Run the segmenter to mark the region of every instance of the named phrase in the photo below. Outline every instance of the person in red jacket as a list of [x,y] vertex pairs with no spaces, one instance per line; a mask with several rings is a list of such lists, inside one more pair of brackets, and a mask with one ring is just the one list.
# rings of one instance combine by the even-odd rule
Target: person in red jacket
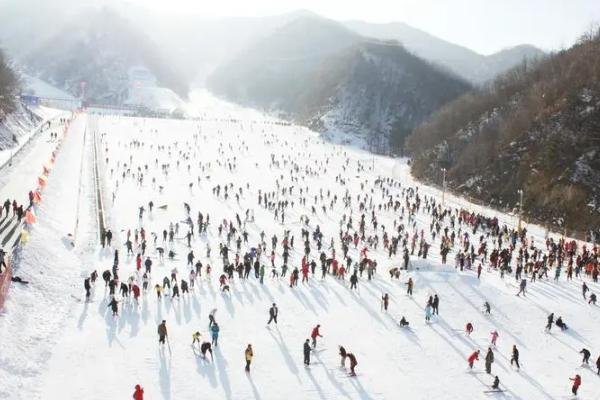
[[572,392],[574,395],[578,395],[577,394],[578,389],[581,384],[581,379],[580,375],[576,374],[574,378],[568,378],[572,381],[573,381]]
[[468,322],[466,325],[466,326],[465,330],[467,335],[470,336],[470,335],[473,331],[473,326],[471,322]]
[[322,336],[319,331],[320,325],[319,323],[316,327],[313,328],[311,335],[312,340],[312,344],[313,348],[316,348],[316,343],[317,337],[322,337]]
[[473,368],[473,365],[475,361],[479,359],[480,350],[477,350],[469,356],[468,361],[470,369],[471,368]]
[[135,391],[132,397],[133,397],[134,400],[143,400],[144,395],[144,391],[138,383],[135,387]]

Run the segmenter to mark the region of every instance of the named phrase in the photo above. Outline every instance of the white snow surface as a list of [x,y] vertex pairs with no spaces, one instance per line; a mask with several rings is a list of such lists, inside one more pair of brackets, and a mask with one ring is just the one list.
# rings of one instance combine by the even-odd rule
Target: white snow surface
[[[339,219],[350,212],[341,201],[347,188],[353,199],[351,213],[356,226],[360,218],[356,196],[370,194],[377,176],[394,178],[404,186],[419,186],[419,193],[441,199],[441,192],[413,181],[406,162],[323,141],[318,134],[296,126],[284,126],[269,118],[217,102],[203,94],[197,100],[208,104],[202,120],[186,121],[113,117],[79,116],[62,147],[38,213],[39,219],[17,265],[17,274],[32,281],[28,286],[13,286],[0,320],[3,345],[0,354],[0,399],[130,399],[136,384],[144,386],[146,399],[488,399],[559,399],[570,395],[570,377],[580,373],[583,381],[579,398],[600,399],[600,379],[592,368],[581,368],[580,348],[589,348],[594,363],[600,352],[600,319],[598,307],[588,305],[581,296],[581,278],[528,282],[528,297],[517,297],[518,283],[511,274],[500,280],[498,272],[485,269],[479,281],[473,271],[455,271],[454,250],[448,255],[449,265],[441,266],[439,236],[432,244],[427,261],[411,256],[412,269],[391,282],[387,269],[401,265],[401,245],[397,257],[389,259],[381,244],[368,252],[379,263],[375,280],[360,279],[358,292],[350,291],[348,282],[330,276],[321,281],[319,266],[309,282],[290,289],[288,278],[272,279],[270,264],[265,254],[260,261],[267,266],[263,285],[252,274],[249,280],[232,279],[230,294],[220,292],[218,278],[223,268],[219,256],[219,224],[253,209],[256,221],[246,223],[250,244],[242,244],[241,257],[249,246],[256,246],[264,229],[269,254],[273,233],[281,240],[285,229],[295,236],[295,249],[291,253],[290,269],[299,266],[303,248],[300,215],[309,215],[311,232],[319,225],[325,237],[323,244],[326,253],[332,236],[339,259]],[[95,269],[101,274],[112,266],[114,248],[119,248],[121,280],[135,273],[135,259],[125,251],[126,230],[144,227],[148,238],[148,253],[154,261],[151,288],[177,267],[180,279],[187,280],[184,201],[190,205],[194,224],[199,211],[211,218],[207,235],[195,236],[191,243],[196,257],[213,268],[209,277],[204,270],[195,291],[178,299],[157,299],[153,289],[141,297],[139,304],[125,298],[115,319],[107,307],[109,297],[99,276],[90,303],[84,302],[83,277]],[[100,169],[105,187],[107,221],[115,235],[112,248],[102,249],[94,245],[96,224],[92,174],[91,132],[104,133]],[[208,314],[214,307],[221,330],[213,361],[201,359],[189,346],[196,329],[209,341]],[[276,180],[283,187],[296,186],[292,195],[278,195],[277,199],[296,202],[285,214],[285,225],[274,219],[273,213],[257,205],[258,190],[277,191]],[[179,222],[181,228],[173,245],[164,244],[178,253],[175,261],[159,261],[149,232],[160,234],[171,223]],[[470,204],[448,194],[445,204],[499,217],[502,222],[514,227],[517,218]],[[317,323],[322,332],[309,369],[302,364],[302,344]],[[334,209],[312,215],[310,207],[321,189],[339,197]],[[352,378],[339,366],[338,344],[357,355],[357,377]],[[493,329],[500,333],[491,376],[484,372],[483,361]],[[427,325],[424,320],[424,305],[433,293],[440,295],[440,315]],[[562,316],[572,329],[544,333],[545,320],[550,311]],[[170,349],[158,347],[157,323],[167,320]],[[429,232],[430,216],[419,211],[416,228],[431,242]],[[398,213],[377,210],[378,222],[391,230]],[[278,326],[266,327],[269,306],[276,301],[280,311]],[[228,201],[213,195],[213,186],[234,183]],[[244,372],[244,350],[250,342],[255,352],[250,375]],[[518,372],[509,362],[513,343],[520,348],[522,368]],[[481,359],[470,372],[466,359],[475,349],[482,349]],[[546,232],[540,227],[527,226],[541,248]],[[497,374],[505,392],[485,394]],[[391,294],[389,312],[382,312],[379,301],[383,292]],[[138,208],[153,200],[155,209],[138,219]],[[141,186],[132,175],[122,177],[125,163],[132,173],[144,172]],[[410,276],[416,282],[413,297],[407,297],[405,283]],[[299,165],[298,182],[290,182],[291,160]],[[75,248],[69,247],[63,237],[77,231]],[[381,189],[373,188],[373,204],[383,203]],[[400,329],[397,323],[403,314],[410,322],[411,329]],[[307,189],[306,207],[299,205],[299,188]],[[463,333],[466,322],[472,322],[476,331],[469,337]],[[486,299],[492,306],[492,316],[486,316],[481,308]],[[600,286],[584,277],[592,292],[599,294]],[[271,153],[282,163],[280,168],[270,166]],[[170,164],[168,177],[160,173],[160,164]],[[282,265],[281,248],[278,244],[275,264]],[[318,260],[316,245],[311,240],[311,256]],[[233,198],[239,187],[244,188],[239,203]],[[230,260],[235,257],[235,240],[231,241]],[[356,261],[361,246],[348,253]],[[211,259],[205,256],[207,243],[212,249]],[[335,178],[339,175],[347,181],[343,186]],[[359,163],[367,168],[358,173]]]

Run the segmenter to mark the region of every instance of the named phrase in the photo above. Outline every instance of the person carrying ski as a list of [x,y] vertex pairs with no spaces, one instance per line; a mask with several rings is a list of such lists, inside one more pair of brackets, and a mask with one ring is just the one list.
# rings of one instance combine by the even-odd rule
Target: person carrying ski
[[584,348],[579,352],[579,353],[583,355],[582,364],[588,364],[589,366],[589,359],[591,355],[590,351],[588,349]]
[[135,386],[135,390],[133,396],[132,396],[134,400],[143,400],[144,396],[144,391],[142,387],[138,384]]
[[494,356],[493,352],[491,348],[488,348],[488,351],[485,358],[485,364],[486,372],[489,374],[491,374],[491,366],[494,361]]
[[216,348],[218,345],[218,338],[220,329],[218,324],[215,322],[211,327],[210,329],[212,337],[212,343]]
[[248,345],[245,351],[245,360],[246,362],[245,371],[249,373],[250,371],[250,367],[253,356],[253,350],[251,344],[248,344]]
[[267,325],[271,325],[269,324],[273,321],[277,326],[278,307],[277,309],[276,303],[273,303],[271,308],[269,309],[269,313],[270,317],[268,321]]
[[580,387],[581,383],[581,378],[579,374],[576,374],[574,378],[569,378],[572,382],[573,380],[572,391],[573,395],[577,395],[578,388]]
[[201,351],[202,357],[206,358],[206,353],[207,351],[210,352],[211,358],[212,361],[213,359],[213,352],[211,343],[207,342],[203,342],[201,345],[200,349]]
[[350,362],[350,367],[351,373],[350,371],[350,376],[356,376],[355,369],[355,368],[357,365],[357,361],[355,355],[352,353],[347,353],[347,356]]
[[313,329],[311,333],[312,343],[312,347],[315,348],[316,348],[317,341],[317,337],[322,337],[322,336],[319,331],[320,327],[320,324],[317,324]]
[[474,362],[479,359],[480,350],[476,350],[478,351],[473,352],[468,358],[468,359],[469,366],[472,370]]
[[310,365],[310,353],[312,350],[309,343],[309,339],[306,339],[303,346],[304,364],[306,366]]
[[[344,347],[340,345],[339,348],[339,354],[341,358],[341,367],[344,368],[345,368],[345,362],[347,355],[347,353]],[[600,359],[599,357],[599,361],[600,363]]]
[[166,320],[163,320],[158,326],[157,332],[159,336],[159,344],[161,344],[164,346],[166,338],[168,335],[166,324]]

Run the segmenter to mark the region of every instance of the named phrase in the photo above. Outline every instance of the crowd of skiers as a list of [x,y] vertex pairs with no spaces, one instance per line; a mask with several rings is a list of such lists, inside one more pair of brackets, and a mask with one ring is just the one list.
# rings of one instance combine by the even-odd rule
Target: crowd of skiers
[[[437,244],[442,264],[448,264],[448,256],[452,254],[456,271],[471,271],[481,280],[483,271],[496,272],[502,280],[512,273],[519,287],[518,296],[527,296],[527,285],[548,277],[548,271],[554,271],[554,281],[559,282],[563,269],[567,280],[580,279],[583,298],[590,306],[596,305],[596,294],[589,288],[598,281],[600,251],[596,246],[582,245],[574,241],[549,237],[543,244],[528,236],[527,229],[511,228],[498,220],[464,209],[452,208],[440,202],[438,198],[421,193],[418,187],[407,186],[390,177],[380,177],[372,181],[364,177],[354,186],[350,186],[351,175],[359,176],[369,168],[366,162],[353,162],[342,149],[323,159],[315,159],[304,152],[305,161],[281,154],[272,153],[265,163],[268,169],[281,172],[273,182],[257,185],[211,181],[210,171],[215,167],[237,173],[239,159],[230,153],[236,148],[221,142],[215,159],[196,161],[195,151],[205,138],[199,133],[183,146],[174,141],[168,147],[135,140],[121,145],[132,152],[147,147],[159,154],[149,165],[130,156],[122,160],[106,160],[114,185],[113,202],[121,185],[151,186],[157,197],[161,194],[173,173],[198,171],[186,187],[190,194],[200,185],[211,186],[211,196],[225,204],[222,214],[212,218],[206,210],[196,209],[192,201],[170,204],[181,217],[179,222],[157,227],[147,219],[157,208],[166,209],[167,205],[156,207],[152,199],[135,210],[139,226],[121,230],[123,244],[116,242],[110,229],[102,232],[101,245],[115,250],[113,265],[102,273],[113,314],[118,316],[119,298],[137,301],[141,295],[154,291],[158,300],[189,295],[203,278],[210,281],[213,268],[217,268],[220,289],[226,294],[235,289],[235,282],[253,278],[262,285],[271,280],[285,280],[291,291],[316,279],[334,278],[347,283],[349,290],[359,290],[359,284],[375,279],[382,264],[389,265],[388,271],[391,281],[400,280],[405,271],[413,270],[415,259],[428,259]],[[212,313],[210,327],[211,341],[201,342],[199,332],[194,332],[192,346],[199,345],[203,357],[218,345],[218,326]],[[306,184],[306,179],[333,172],[337,188],[316,188]],[[256,210],[269,214],[282,229],[266,233],[255,219]],[[439,315],[439,293],[432,293],[424,307],[426,323]],[[119,251],[135,259],[135,271],[122,279]],[[310,354],[320,334],[316,326],[317,335],[306,339],[303,349],[305,364],[310,364]],[[316,222],[325,216],[334,221],[335,212],[342,216],[335,223],[336,235]],[[88,299],[97,276],[95,270],[83,283]],[[161,266],[167,263],[173,267],[167,275],[157,279],[156,260]],[[490,346],[485,357],[486,371],[490,374],[495,354]],[[352,374],[356,365],[356,357],[341,348],[342,363],[349,357]],[[267,324],[277,323],[278,307],[273,303]],[[404,281],[407,295],[412,296],[415,284],[411,276]],[[249,344],[245,351],[246,370],[250,370],[253,352]],[[274,135],[262,134],[264,145],[280,143]],[[381,298],[381,309],[388,311],[390,296],[385,292]],[[335,157],[343,159],[341,170],[334,170],[330,162]],[[568,329],[561,316],[555,322],[553,315],[547,331],[553,323],[563,329]],[[520,369],[517,345],[512,348],[512,362]],[[248,144],[243,140],[237,145],[241,155],[248,154]],[[480,355],[478,350],[467,358],[471,368]],[[467,322],[465,331],[469,334],[474,330],[472,322]],[[408,327],[409,323],[403,315],[399,326]],[[498,334],[495,330],[491,345],[495,347]],[[491,313],[491,305],[486,300],[485,313]],[[495,377],[493,386],[498,388],[499,378]],[[423,225],[424,215],[430,222]],[[186,254],[183,261],[177,257]],[[385,225],[380,221],[392,221]]]

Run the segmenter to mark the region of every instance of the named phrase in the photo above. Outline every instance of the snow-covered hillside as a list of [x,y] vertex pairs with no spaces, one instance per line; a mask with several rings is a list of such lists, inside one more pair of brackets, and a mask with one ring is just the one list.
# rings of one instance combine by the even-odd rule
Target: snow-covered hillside
[[[31,282],[29,287],[13,287],[0,319],[3,347],[0,357],[0,399],[130,399],[136,383],[144,387],[146,399],[440,399],[461,398],[550,399],[565,398],[570,392],[570,377],[581,374],[580,398],[593,399],[600,393],[600,380],[594,367],[581,367],[581,348],[590,349],[594,365],[600,351],[600,318],[598,306],[588,305],[581,295],[582,280],[598,295],[600,287],[587,276],[566,281],[566,265],[557,283],[553,279],[555,268],[549,270],[550,279],[527,280],[527,297],[515,296],[520,287],[514,276],[521,243],[517,243],[510,265],[514,271],[503,276],[486,261],[479,280],[474,267],[482,261],[478,255],[472,269],[455,270],[455,256],[469,239],[477,252],[481,241],[487,243],[488,256],[498,244],[497,237],[447,216],[439,219],[440,231],[432,237],[433,209],[441,210],[441,192],[415,183],[404,160],[386,158],[323,141],[318,134],[227,105],[221,106],[205,94],[199,99],[209,105],[199,121],[183,121],[82,115],[72,124],[45,192],[45,201],[16,271]],[[152,267],[149,289],[137,301],[117,295],[119,315],[113,318],[101,273],[112,268],[115,249],[119,251],[119,276],[124,283],[132,275],[141,287],[142,277],[135,272],[142,227]],[[219,244],[227,245],[230,263],[259,247],[263,231],[265,245],[259,263],[265,266],[264,283],[253,276],[228,280],[229,292],[222,291],[218,280],[224,269]],[[157,298],[154,287],[177,268],[177,282],[190,281],[186,235],[190,227],[185,204],[189,205],[192,225],[191,249],[202,267],[195,289],[179,298]],[[97,246],[92,154],[94,133],[98,133],[100,172],[108,226],[113,234],[112,246]],[[364,241],[349,244],[350,270],[342,280],[329,273],[322,279],[320,252],[346,266],[340,236],[358,231],[363,212],[365,216]],[[214,309],[220,332],[213,359],[203,359],[191,345],[193,332],[200,331],[203,341],[210,341],[208,314]],[[446,195],[444,205],[453,214],[461,207],[495,218],[512,229],[517,218],[470,205],[461,199]],[[290,288],[291,270],[301,266],[306,245],[311,249],[308,259],[318,265],[306,282]],[[350,276],[365,247],[367,257],[378,264],[372,281],[366,270],[359,277],[357,290],[350,290]],[[409,253],[413,236],[417,244],[408,271],[400,271],[400,279],[390,279],[389,268],[402,267],[404,233]],[[309,367],[303,365],[303,344],[318,323],[321,333]],[[272,237],[277,236],[274,257],[275,272],[282,273],[285,231],[290,245],[287,277],[272,277],[271,261]],[[528,225],[527,248],[546,251],[544,230]],[[339,344],[357,357],[356,378],[340,367]],[[441,263],[440,246],[445,227],[456,235],[446,266]],[[495,329],[499,334],[491,376],[485,373],[483,361]],[[562,316],[570,329],[543,331],[549,313]],[[85,302],[83,279],[95,269],[99,274],[89,302]],[[424,308],[435,293],[440,299],[439,314],[426,323]],[[157,325],[166,319],[169,346],[158,346]],[[398,237],[397,254],[389,257],[384,245],[384,231],[391,242]],[[244,351],[249,343],[255,350],[250,373],[246,373]],[[272,302],[279,307],[278,325],[266,326]],[[467,357],[479,348],[483,354],[472,370],[467,366]],[[513,344],[520,350],[520,371],[510,363]],[[179,225],[172,242],[162,240],[171,223]],[[417,256],[421,236],[429,246],[427,259]],[[485,393],[497,374],[503,392]],[[60,239],[72,231],[77,234],[73,250]],[[198,233],[198,212],[208,224],[206,232]],[[391,297],[388,312],[382,309],[381,297],[385,292]],[[130,230],[134,255],[128,255],[125,244]],[[468,321],[475,326],[470,337],[463,332]],[[407,280],[414,280],[413,296],[407,295]],[[403,315],[410,323],[410,329],[397,325]],[[322,233],[321,250],[314,235],[317,229]],[[482,310],[486,300],[491,306],[490,316]],[[161,261],[157,248],[166,249]],[[303,229],[310,237],[304,244]]]

